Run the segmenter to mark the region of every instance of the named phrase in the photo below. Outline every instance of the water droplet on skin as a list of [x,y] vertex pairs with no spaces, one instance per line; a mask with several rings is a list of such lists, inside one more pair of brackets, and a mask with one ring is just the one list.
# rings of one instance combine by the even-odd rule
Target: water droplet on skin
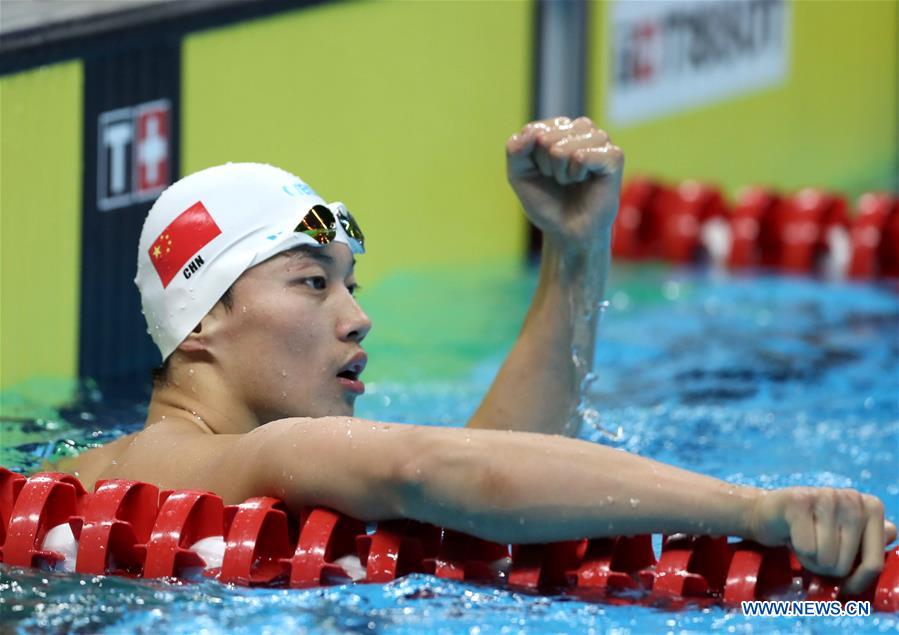
[[287,393],[284,391],[282,391],[281,394],[282,397],[287,397]]
[[634,508],[638,507],[640,503],[640,500],[636,498],[630,498],[629,501],[631,507]]
[[190,368],[192,369],[188,369],[188,373],[189,375],[193,375],[194,373],[194,369]]
[[287,372],[285,370],[281,370],[281,376],[283,377],[287,377]]
[[613,503],[614,502],[614,498],[610,495],[608,495],[607,494],[606,499],[609,503]]
[[242,307],[242,311],[243,313],[247,313],[248,310],[246,305],[243,305]]

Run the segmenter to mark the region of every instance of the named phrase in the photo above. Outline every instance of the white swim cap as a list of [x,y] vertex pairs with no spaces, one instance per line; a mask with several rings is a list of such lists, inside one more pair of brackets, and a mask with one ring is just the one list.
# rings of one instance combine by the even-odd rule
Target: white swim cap
[[[295,175],[269,165],[250,163],[230,163],[206,169],[183,178],[165,190],[150,209],[141,233],[135,282],[139,288],[148,331],[165,359],[173,352],[244,271],[279,253],[303,244],[320,245],[313,236],[294,230],[314,205],[322,205],[332,210],[335,217],[344,209],[341,203],[326,205],[314,190]],[[333,240],[347,244],[356,253],[363,252],[361,244],[348,236],[342,222],[337,222]]]

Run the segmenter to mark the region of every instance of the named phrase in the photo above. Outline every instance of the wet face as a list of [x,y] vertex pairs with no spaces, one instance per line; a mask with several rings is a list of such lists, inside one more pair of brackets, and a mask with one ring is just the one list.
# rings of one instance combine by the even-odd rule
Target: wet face
[[232,306],[229,311],[219,305],[215,310],[223,313],[215,354],[229,387],[239,394],[262,423],[290,416],[316,417],[334,415],[352,415],[355,400],[365,389],[358,377],[366,362],[361,343],[371,328],[371,322],[353,297],[356,286],[352,253],[343,243],[332,243],[326,246],[302,248],[281,254],[246,271],[232,287]]

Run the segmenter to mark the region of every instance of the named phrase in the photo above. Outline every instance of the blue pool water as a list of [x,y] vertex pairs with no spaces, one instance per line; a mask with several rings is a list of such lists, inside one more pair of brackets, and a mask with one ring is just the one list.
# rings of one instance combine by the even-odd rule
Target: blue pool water
[[[611,305],[603,319],[598,347],[598,379],[590,388],[589,402],[600,414],[596,427],[582,431],[582,438],[615,446],[732,481],[767,487],[799,484],[855,487],[882,497],[893,520],[899,513],[899,302],[896,287],[766,277],[738,278],[681,270],[617,266],[607,293]],[[97,632],[234,633],[286,632],[385,633],[558,633],[733,632],[822,633],[897,632],[899,616],[878,614],[865,618],[752,619],[717,607],[669,612],[650,608],[610,606],[454,583],[418,574],[388,585],[361,585],[302,591],[232,588],[213,582],[178,584],[28,571],[0,566],[0,630]],[[360,417],[460,426],[476,406],[511,343],[535,282],[533,272],[500,271],[485,282],[482,276],[411,275],[380,285],[368,299],[376,326],[370,340],[372,382],[358,408]],[[14,416],[3,420],[0,464],[21,471],[36,470],[42,458],[72,453],[137,429],[142,423],[143,403],[101,394],[87,386],[78,405],[59,412],[21,399]]]

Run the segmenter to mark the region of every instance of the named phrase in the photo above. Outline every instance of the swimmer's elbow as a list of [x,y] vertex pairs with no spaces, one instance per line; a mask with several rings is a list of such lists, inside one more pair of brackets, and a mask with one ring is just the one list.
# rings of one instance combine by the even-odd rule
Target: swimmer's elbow
[[461,514],[474,519],[488,510],[495,510],[513,495],[515,484],[499,462],[492,457],[489,445],[475,435],[464,435],[446,430],[420,428],[413,433],[402,457],[397,461],[394,476],[394,486],[403,516],[449,516]]
[[496,509],[515,487],[483,435],[441,428],[387,424],[348,418],[323,419],[293,419],[273,422],[245,436],[242,452],[259,464],[254,477],[260,484],[256,492],[282,498],[291,507],[325,505],[366,520],[408,518],[445,525],[460,514],[476,516],[485,510]]

